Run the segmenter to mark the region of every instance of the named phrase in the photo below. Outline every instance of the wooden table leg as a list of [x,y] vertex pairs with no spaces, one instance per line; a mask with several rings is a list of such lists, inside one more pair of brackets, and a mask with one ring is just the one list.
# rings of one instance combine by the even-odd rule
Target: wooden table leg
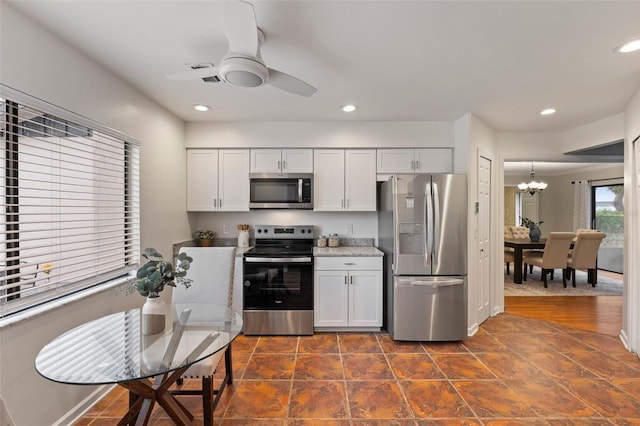
[[125,388],[136,396],[130,395],[130,409],[120,421],[117,425],[147,425],[150,419],[153,408],[156,402],[161,406],[176,425],[184,426],[192,424],[193,416],[168,390],[188,368],[188,366],[164,375],[156,377],[153,384],[147,379],[120,383],[118,384]]
[[523,280],[522,281],[523,263],[522,248],[518,247],[514,247],[514,272],[513,270],[514,277],[514,283],[518,284],[522,284]]

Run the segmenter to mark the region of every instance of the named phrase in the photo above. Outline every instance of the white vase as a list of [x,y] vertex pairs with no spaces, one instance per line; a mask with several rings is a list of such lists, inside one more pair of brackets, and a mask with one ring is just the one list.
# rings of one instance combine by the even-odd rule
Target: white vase
[[249,231],[247,230],[240,230],[238,236],[238,247],[242,248],[249,247]]
[[166,305],[160,297],[156,296],[157,297],[148,297],[142,308],[142,335],[150,335],[163,332],[165,328],[166,310]]

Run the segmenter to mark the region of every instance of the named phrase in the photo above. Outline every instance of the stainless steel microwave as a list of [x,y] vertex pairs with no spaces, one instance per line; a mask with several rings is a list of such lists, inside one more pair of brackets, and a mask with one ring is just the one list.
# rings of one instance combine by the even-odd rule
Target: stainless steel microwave
[[250,201],[249,205],[250,209],[313,209],[313,174],[308,173],[292,174],[253,173],[249,175],[250,181]]

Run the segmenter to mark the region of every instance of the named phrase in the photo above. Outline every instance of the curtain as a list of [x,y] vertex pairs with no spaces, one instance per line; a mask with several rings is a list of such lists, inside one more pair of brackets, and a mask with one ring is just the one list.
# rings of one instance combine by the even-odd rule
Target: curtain
[[587,229],[591,228],[591,185],[588,180],[579,180],[575,182],[574,189],[573,223],[573,230],[582,229]]

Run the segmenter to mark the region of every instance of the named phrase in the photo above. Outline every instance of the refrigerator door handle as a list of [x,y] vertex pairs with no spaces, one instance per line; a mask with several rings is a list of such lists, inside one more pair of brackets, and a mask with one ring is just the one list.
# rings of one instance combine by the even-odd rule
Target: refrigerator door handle
[[426,229],[425,242],[425,264],[429,266],[431,263],[431,257],[433,250],[433,218],[431,217],[433,210],[432,185],[431,183],[426,183],[425,188],[425,200],[424,229]]
[[439,245],[441,228],[440,223],[440,207],[438,187],[438,183],[432,183],[433,189],[434,218],[433,222],[434,224],[433,239],[433,264],[436,265],[438,264]]
[[413,287],[429,287],[436,288],[453,286],[458,285],[462,285],[465,281],[456,277],[455,279],[431,281],[432,280],[422,280],[402,279],[398,281],[398,286]]

